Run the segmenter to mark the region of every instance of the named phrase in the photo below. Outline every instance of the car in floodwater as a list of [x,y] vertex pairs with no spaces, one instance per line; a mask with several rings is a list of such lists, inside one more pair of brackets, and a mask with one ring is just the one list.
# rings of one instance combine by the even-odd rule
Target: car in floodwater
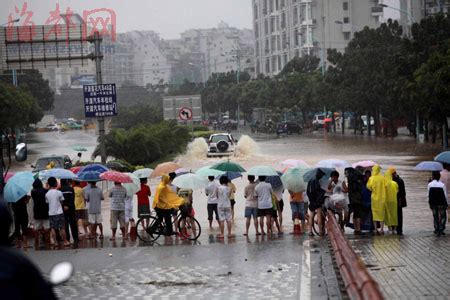
[[212,134],[209,138],[207,143],[208,145],[208,150],[207,157],[213,157],[230,156],[234,154],[237,141],[231,134],[227,133],[219,133],[217,134]]
[[32,169],[33,168],[32,172],[37,172],[41,171],[46,170],[48,165],[51,164],[53,165],[52,168],[63,168],[68,169],[73,166],[70,157],[67,155],[52,155],[50,156],[42,157],[38,158],[34,165],[31,165]]
[[277,125],[277,135],[280,135],[285,134],[290,135],[294,133],[301,134],[302,134],[303,130],[302,126],[299,124],[295,122],[282,122]]

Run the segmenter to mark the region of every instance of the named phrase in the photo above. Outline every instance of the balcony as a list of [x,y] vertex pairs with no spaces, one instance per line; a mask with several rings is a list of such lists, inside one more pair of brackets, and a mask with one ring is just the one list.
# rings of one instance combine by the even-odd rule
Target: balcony
[[383,7],[375,6],[376,7],[371,7],[371,14],[373,17],[382,16],[383,16],[384,12],[384,8]]

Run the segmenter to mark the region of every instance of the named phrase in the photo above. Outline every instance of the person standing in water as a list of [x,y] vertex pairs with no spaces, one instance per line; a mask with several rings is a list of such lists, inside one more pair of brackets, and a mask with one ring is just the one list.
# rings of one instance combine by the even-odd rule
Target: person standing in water
[[371,192],[371,200],[372,216],[374,224],[375,229],[377,234],[384,234],[384,225],[386,214],[386,188],[385,184],[386,180],[381,174],[381,168],[379,165],[375,165],[372,169],[372,174],[367,183],[367,187]]

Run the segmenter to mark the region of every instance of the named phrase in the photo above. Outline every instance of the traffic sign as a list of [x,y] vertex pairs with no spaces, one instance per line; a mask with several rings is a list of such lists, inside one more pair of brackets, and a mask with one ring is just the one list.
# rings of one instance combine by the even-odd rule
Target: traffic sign
[[193,116],[193,112],[191,108],[189,107],[182,107],[179,112],[179,116],[180,120],[185,121],[187,121],[192,120]]
[[99,84],[95,85],[83,85],[85,114],[86,118],[95,117],[108,117],[117,115],[117,105],[116,88],[115,84]]

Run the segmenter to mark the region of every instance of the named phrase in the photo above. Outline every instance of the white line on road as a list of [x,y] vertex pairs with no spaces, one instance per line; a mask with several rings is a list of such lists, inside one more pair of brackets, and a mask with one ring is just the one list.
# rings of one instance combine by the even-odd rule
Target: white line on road
[[310,246],[310,241],[308,240],[303,242],[303,256],[302,267],[300,285],[300,299],[303,300],[307,299],[311,299],[311,269]]

